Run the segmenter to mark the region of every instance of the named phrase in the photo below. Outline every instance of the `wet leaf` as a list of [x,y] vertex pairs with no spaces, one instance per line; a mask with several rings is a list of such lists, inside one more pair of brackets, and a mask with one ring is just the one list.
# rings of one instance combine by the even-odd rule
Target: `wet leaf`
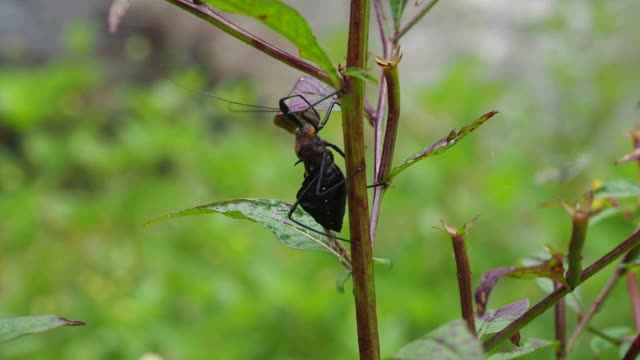
[[616,199],[633,197],[634,198],[640,197],[640,184],[631,181],[619,179],[620,180],[615,180],[605,183],[594,191],[596,199],[609,198],[618,198]]
[[523,314],[525,313],[529,306],[529,302],[527,298],[494,310],[489,310],[482,316],[477,316],[475,321],[479,336],[496,333],[505,328]]
[[392,357],[392,359],[413,360],[433,359],[444,360],[463,360],[470,359],[479,360],[486,359],[483,349],[479,341],[470,333],[464,320],[456,320],[437,328],[423,337],[408,344]]
[[0,342],[4,342],[21,336],[39,333],[63,326],[75,326],[86,325],[83,321],[70,320],[54,315],[39,315],[35,316],[26,316],[10,318],[0,319]]
[[402,15],[405,9],[408,2],[408,0],[389,0],[389,4],[391,11],[394,24],[394,28],[397,30],[400,28]]
[[[263,199],[234,199],[195,207],[159,217],[148,221],[147,225],[160,221],[185,216],[208,214],[220,214],[235,219],[246,220],[257,223],[268,229],[285,245],[291,248],[327,252],[339,258],[341,256],[329,239],[325,236],[308,232],[287,218],[291,205],[281,200]],[[298,207],[293,215],[296,220],[308,226],[322,231],[321,226],[316,223],[311,216]]]
[[509,352],[504,352],[496,353],[490,356],[488,360],[506,360],[515,359],[523,357],[530,358],[532,357],[526,356],[538,350],[557,346],[556,342],[552,341],[537,339],[530,339],[522,343],[523,346],[517,347],[513,350]]
[[283,2],[276,0],[205,0],[202,1],[221,10],[229,12],[252,17],[258,20],[287,39],[298,48],[302,58],[311,61],[315,63],[332,78],[333,84],[337,85],[340,83],[336,69],[331,62],[329,58],[319,45],[315,36],[311,28],[303,16],[296,10]]
[[497,111],[492,111],[475,120],[470,124],[464,127],[459,131],[453,130],[447,135],[434,144],[411,156],[401,165],[394,168],[389,176],[389,181],[398,174],[417,162],[426,158],[440,154],[454,146],[462,139],[472,132],[492,117],[497,114]]

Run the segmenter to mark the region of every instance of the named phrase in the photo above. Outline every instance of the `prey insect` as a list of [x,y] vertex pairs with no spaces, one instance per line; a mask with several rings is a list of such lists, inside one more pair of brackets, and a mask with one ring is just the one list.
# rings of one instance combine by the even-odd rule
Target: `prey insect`
[[[339,167],[334,161],[333,150],[344,158],[345,154],[339,147],[322,139],[318,134],[326,125],[335,106],[340,104],[334,99],[339,92],[329,88],[323,88],[324,84],[317,82],[314,79],[303,77],[298,80],[293,90],[302,89],[302,93],[294,93],[280,99],[278,108],[265,107],[230,101],[210,94],[198,92],[203,95],[234,105],[251,107],[255,111],[280,111],[283,119],[276,116],[275,124],[290,131],[295,126],[295,150],[298,160],[295,164],[303,163],[305,171],[302,184],[296,195],[296,200],[287,214],[287,218],[300,227],[334,240],[350,241],[333,235],[331,231],[341,232],[346,205],[346,178]],[[324,232],[316,229],[295,219],[294,214],[299,205],[323,228]],[[326,109],[326,114],[321,118],[316,107]],[[310,102],[304,93],[314,97],[314,101]]]
[[[292,206],[287,216],[291,221],[308,230],[327,236],[328,235],[300,222],[293,218],[293,214],[299,205],[308,213],[326,230],[341,232],[346,204],[346,179],[340,168],[335,164],[332,149],[344,158],[344,152],[337,146],[324,140],[317,134],[326,125],[334,106],[339,103],[332,101],[324,117],[317,125],[311,115],[320,120],[319,115],[312,104],[300,94],[296,94],[280,99],[279,104],[282,113],[297,126],[296,132],[295,151],[299,159],[296,164],[302,162],[305,168],[304,181],[296,196],[296,201]],[[298,97],[308,104],[308,109],[299,113],[291,111],[285,101],[293,97]],[[331,238],[348,242],[349,240],[330,235]],[[328,94],[326,98],[330,98],[338,93]]]

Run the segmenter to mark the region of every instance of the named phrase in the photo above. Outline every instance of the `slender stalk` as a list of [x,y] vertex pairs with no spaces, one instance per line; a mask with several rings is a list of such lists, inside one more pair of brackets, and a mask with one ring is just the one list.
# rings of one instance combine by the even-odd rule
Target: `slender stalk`
[[373,0],[374,12],[375,10],[377,25],[379,30],[381,41],[383,57],[388,59],[389,53],[389,41],[387,33],[387,24],[382,5],[380,0]]
[[397,65],[401,58],[401,55],[383,65],[383,72],[387,84],[388,98],[388,110],[385,133],[379,172],[376,181],[377,183],[388,177],[389,169],[391,168],[397,135],[398,126],[400,114],[400,92],[399,77]]
[[[391,167],[397,134],[400,112],[400,93],[399,76],[397,66],[403,56],[398,52],[393,55],[391,60],[383,59],[376,57],[376,63],[383,68],[383,72],[388,98],[388,109],[384,140],[382,146],[380,158],[378,160],[378,154],[380,151],[381,129],[382,125],[380,120],[376,125],[376,132],[375,145],[376,145],[374,177],[375,183],[379,183],[388,176],[389,170]],[[373,198],[373,206],[370,229],[372,244],[376,238],[374,238],[381,209],[382,199],[387,186],[380,186],[375,188]]]
[[588,211],[576,210],[572,215],[572,223],[573,227],[569,246],[568,259],[568,269],[565,276],[569,285],[574,287],[579,283],[582,270],[582,252],[586,238],[589,216]]
[[633,360],[637,358],[637,357],[640,353],[640,334],[638,334],[635,338],[630,347],[627,351],[628,352],[624,355],[623,360]]
[[[555,338],[559,345],[556,349],[556,359],[561,360],[565,359],[566,355],[566,312],[565,299],[561,298],[555,306]],[[554,282],[555,290],[563,286],[559,282]]]
[[[534,306],[505,328],[483,343],[483,345],[486,351],[494,348],[497,344],[516,332],[543,313],[571,291],[566,286],[562,286],[554,291]],[[582,272],[578,285],[582,283],[624,254],[636,247],[640,244],[640,228],[638,228],[631,236],[595,262]]]
[[625,264],[636,259],[640,248],[636,247],[630,251],[627,252],[608,281],[595,300],[576,326],[567,344],[567,353],[571,350],[578,337],[586,327],[588,323],[596,312],[597,312],[604,301],[608,296],[620,277],[626,273],[627,271]]
[[465,245],[465,234],[456,235],[451,236],[451,237],[457,269],[457,278],[459,290],[462,317],[466,321],[469,331],[475,336],[477,336],[473,306],[471,279],[471,271]]
[[[382,155],[382,128],[383,124],[382,120],[386,105],[386,82],[383,74],[380,83],[378,101],[378,105],[376,115],[376,121],[374,125],[374,158],[373,183],[376,183],[379,175],[381,157]],[[373,192],[372,207],[370,219],[370,238],[372,245],[375,243],[376,233],[382,201],[383,187],[379,186],[375,187]]]
[[398,44],[400,38],[403,36],[414,26],[437,4],[439,0],[432,0],[422,8],[419,13],[406,24],[398,31],[396,33],[391,40],[394,47]]
[[[372,254],[372,247],[369,236],[369,216],[366,181],[363,124],[364,94],[364,84],[362,79],[351,77],[346,80],[345,86],[346,92],[342,98],[343,116],[343,132],[345,148],[347,176],[351,179],[347,184],[352,261],[353,267],[354,295],[356,310],[359,349],[361,359],[371,359],[376,360],[380,357],[375,296],[374,272]],[[352,0],[350,11],[347,67],[365,68],[368,51],[369,10],[370,6],[369,0]]]
[[590,326],[585,330],[590,333],[597,336],[606,341],[610,343],[614,346],[618,346],[622,345],[623,341],[621,340],[608,335],[605,333],[597,329]]
[[638,288],[636,272],[627,271],[626,275],[630,298],[631,300],[632,310],[636,331],[640,332],[640,293]]
[[202,19],[217,27],[228,34],[253,47],[269,56],[317,79],[332,86],[336,86],[325,72],[297,57],[273,45],[240,27],[227,19],[207,5],[199,2],[192,2],[188,0],[165,0],[165,1],[193,14]]

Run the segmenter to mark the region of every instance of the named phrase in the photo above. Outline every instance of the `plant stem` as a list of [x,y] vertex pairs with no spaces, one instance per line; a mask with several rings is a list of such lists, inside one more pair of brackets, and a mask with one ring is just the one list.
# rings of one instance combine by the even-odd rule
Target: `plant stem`
[[[366,181],[363,124],[364,94],[364,84],[362,79],[351,77],[346,79],[345,89],[347,93],[342,97],[343,117],[343,132],[345,148],[347,176],[351,179],[347,184],[352,261],[353,267],[354,295],[356,310],[359,350],[361,359],[376,360],[380,357],[375,296],[374,272],[372,254],[372,247],[369,236],[369,216]],[[352,0],[350,12],[347,67],[365,69],[368,50],[369,0]]]
[[579,282],[582,269],[582,252],[586,238],[589,216],[588,211],[576,210],[572,215],[572,225],[573,225],[568,255],[568,269],[565,276],[569,285],[575,287]]
[[627,272],[627,268],[623,265],[633,260],[637,257],[639,250],[638,246],[631,250],[632,251],[627,252],[605,286],[576,326],[567,344],[567,353],[571,350],[577,338],[585,328],[592,317],[598,310],[615,285],[619,278]]
[[[556,359],[561,360],[565,359],[566,353],[566,312],[565,299],[561,298],[555,306],[555,337],[559,344],[556,350]],[[554,282],[554,288],[557,289],[562,287],[562,283]]]
[[[492,349],[500,342],[519,330],[544,312],[571,291],[566,286],[562,286],[551,293],[505,328],[486,341],[483,345],[487,351]],[[636,247],[640,244],[640,228],[637,228],[631,236],[595,262],[582,272],[579,282],[576,286],[582,283],[624,254]]]
[[640,354],[640,334],[638,334],[635,338],[630,347],[627,351],[623,358],[623,360],[633,360],[637,358],[638,354]]
[[325,72],[297,57],[273,45],[240,27],[227,19],[207,5],[200,3],[187,0],[165,0],[165,1],[193,14],[202,19],[217,27],[228,34],[253,47],[269,56],[317,79],[331,86],[336,86]]
[[400,38],[404,35],[414,26],[437,4],[439,0],[432,0],[422,8],[419,13],[406,24],[398,31],[396,33],[391,40],[392,44],[396,47]]
[[626,275],[630,298],[631,299],[632,311],[634,319],[634,323],[636,331],[640,332],[640,293],[638,288],[636,272],[627,271]]
[[465,245],[465,234],[456,235],[451,236],[454,253],[457,269],[457,279],[459,290],[462,318],[466,321],[470,333],[477,337],[473,307],[471,278],[471,271],[468,257]]

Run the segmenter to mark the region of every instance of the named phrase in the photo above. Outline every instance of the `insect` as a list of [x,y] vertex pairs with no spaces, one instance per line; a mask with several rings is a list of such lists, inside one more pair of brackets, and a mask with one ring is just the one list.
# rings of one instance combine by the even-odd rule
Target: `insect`
[[[326,124],[337,101],[332,101],[323,119],[316,125],[315,119],[320,119],[319,115],[312,104],[302,95],[297,94],[280,99],[279,104],[282,113],[297,126],[295,133],[295,151],[299,159],[296,164],[302,162],[305,168],[304,181],[296,196],[296,201],[292,206],[287,216],[292,221],[308,230],[325,235],[326,234],[301,223],[293,218],[293,214],[298,205],[313,217],[316,222],[326,229],[341,232],[346,204],[346,179],[340,168],[335,164],[332,149],[344,157],[344,152],[337,146],[324,140],[317,134]],[[308,104],[307,110],[298,113],[291,111],[285,101],[295,97],[300,98]],[[349,240],[332,236],[332,238],[349,242]],[[334,92],[325,98],[331,98],[339,92]],[[315,118],[311,117],[309,111]]]
[[[298,160],[295,164],[303,163],[305,171],[302,184],[296,195],[296,200],[288,212],[287,217],[296,224],[308,230],[336,240],[349,241],[332,234],[327,230],[341,232],[346,205],[346,178],[334,160],[332,149],[344,158],[345,154],[339,147],[320,138],[317,133],[322,130],[328,121],[334,107],[339,104],[335,99],[339,92],[327,87],[314,79],[302,76],[295,85],[291,95],[280,99],[278,108],[261,107],[227,100],[210,94],[198,92],[203,95],[234,105],[246,106],[263,111],[280,111],[274,121],[277,125],[295,134],[295,150]],[[299,205],[320,225],[324,228],[325,232],[320,231],[300,222],[292,216]],[[316,108],[320,105],[328,110],[322,120]],[[309,101],[306,95],[314,98],[313,103]],[[329,102],[328,106],[322,104]]]

